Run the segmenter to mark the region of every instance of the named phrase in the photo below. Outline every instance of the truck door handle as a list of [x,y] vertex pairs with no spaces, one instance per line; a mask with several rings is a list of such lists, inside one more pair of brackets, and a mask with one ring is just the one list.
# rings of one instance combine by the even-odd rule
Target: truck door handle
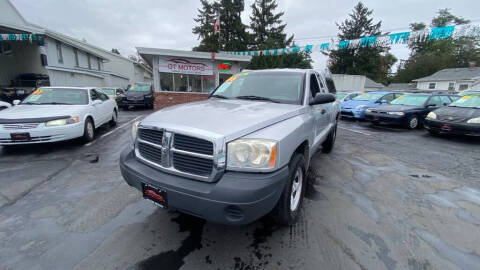
[[322,109],[321,112],[322,115],[326,113],[326,110],[324,109]]

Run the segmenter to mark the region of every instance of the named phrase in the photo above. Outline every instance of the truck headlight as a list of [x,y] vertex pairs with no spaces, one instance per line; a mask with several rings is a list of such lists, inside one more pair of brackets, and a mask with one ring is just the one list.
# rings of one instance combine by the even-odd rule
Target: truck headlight
[[428,119],[437,119],[437,115],[433,112],[429,112],[426,117]]
[[141,121],[135,121],[132,125],[131,135],[132,135],[133,142],[135,142],[137,134],[138,126],[139,125]]
[[55,126],[59,126],[71,124],[78,123],[79,121],[79,117],[70,117],[72,118],[67,118],[54,120],[46,122],[45,125],[47,127]]
[[366,105],[359,105],[354,108],[359,109],[365,108],[368,106]]
[[258,169],[262,170],[275,168],[277,161],[277,151],[278,145],[277,141],[264,139],[238,139],[227,144],[227,169],[252,170]]
[[480,117],[476,117],[478,118],[473,118],[468,120],[467,123],[472,124],[480,124]]
[[392,115],[397,115],[402,116],[406,114],[403,112],[387,112],[387,114]]

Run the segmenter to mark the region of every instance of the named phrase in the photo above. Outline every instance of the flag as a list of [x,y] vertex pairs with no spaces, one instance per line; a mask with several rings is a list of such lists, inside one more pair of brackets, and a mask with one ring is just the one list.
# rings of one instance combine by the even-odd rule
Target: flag
[[214,26],[214,34],[215,34],[219,31],[220,21],[220,15],[218,12]]

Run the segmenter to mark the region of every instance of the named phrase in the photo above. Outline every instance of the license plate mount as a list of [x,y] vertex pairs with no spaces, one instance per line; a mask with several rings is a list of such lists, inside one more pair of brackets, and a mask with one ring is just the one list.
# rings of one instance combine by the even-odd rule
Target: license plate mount
[[31,140],[30,133],[26,132],[24,133],[11,133],[10,136],[13,141],[29,141]]
[[155,187],[145,183],[142,183],[142,193],[144,198],[152,201],[157,205],[162,208],[168,208],[168,198],[167,191],[160,188]]

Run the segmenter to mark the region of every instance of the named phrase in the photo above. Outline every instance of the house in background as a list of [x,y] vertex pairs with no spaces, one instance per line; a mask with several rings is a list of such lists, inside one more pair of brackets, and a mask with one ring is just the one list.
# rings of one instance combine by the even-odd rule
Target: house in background
[[101,87],[108,86],[125,88],[129,84],[140,81],[145,82],[152,82],[152,70],[146,65],[131,60],[127,58],[87,43],[31,23],[27,22],[9,0],[0,0],[0,86],[10,86],[18,75],[28,73],[42,74],[47,76],[50,86],[88,86]]
[[387,91],[412,91],[417,90],[416,83],[392,83],[390,84],[382,89],[382,90]]
[[458,68],[444,69],[437,72],[429,76],[417,79],[412,81],[417,83],[417,89],[422,90],[455,91],[456,92],[466,90],[472,86],[479,83],[480,79],[480,67],[473,67],[471,68]]
[[382,83],[378,83],[363,75],[358,75],[336,74],[331,74],[334,81],[337,91],[342,92],[354,92],[375,91],[380,90],[385,87]]

